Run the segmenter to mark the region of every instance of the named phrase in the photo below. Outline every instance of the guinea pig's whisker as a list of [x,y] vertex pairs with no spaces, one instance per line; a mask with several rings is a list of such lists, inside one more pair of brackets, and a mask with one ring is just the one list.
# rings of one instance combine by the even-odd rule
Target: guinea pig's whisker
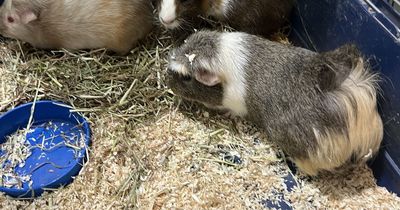
[[183,24],[180,25],[184,25],[188,27],[193,28],[194,26],[194,24],[190,21],[183,19],[182,19],[179,21]]
[[178,20],[180,24],[178,25],[179,29],[181,29],[187,31],[195,31],[196,28],[195,28],[193,23],[190,21],[186,20],[183,18],[182,18]]
[[154,21],[154,22],[157,26],[161,26],[162,24],[158,15],[156,15],[153,17]]

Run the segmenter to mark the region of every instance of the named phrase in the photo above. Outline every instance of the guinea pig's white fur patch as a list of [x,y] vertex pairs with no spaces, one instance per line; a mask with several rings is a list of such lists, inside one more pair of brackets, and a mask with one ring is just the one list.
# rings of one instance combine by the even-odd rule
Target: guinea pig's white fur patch
[[179,23],[177,19],[177,6],[175,0],[162,0],[160,8],[159,17],[161,22],[165,21],[166,23],[171,22],[171,24],[166,24],[165,26],[168,28],[175,28],[179,26]]
[[227,108],[232,111],[232,113],[239,116],[243,116],[247,114],[247,110],[245,101],[246,91],[245,66],[247,66],[249,52],[247,48],[245,43],[244,38],[246,34],[238,32],[234,33],[223,33],[220,38],[219,51],[217,56],[220,60],[219,65],[221,65],[216,68],[221,72],[223,77],[225,81],[224,87],[223,106]]
[[347,127],[348,133],[338,133],[327,130],[318,130],[314,128],[314,133],[318,143],[317,152],[309,152],[309,159],[294,160],[297,165],[306,173],[312,175],[317,174],[319,169],[328,170],[332,170],[342,165],[352,157],[360,161],[366,161],[371,156],[377,152],[383,136],[383,125],[376,106],[377,102],[375,84],[377,81],[376,77],[366,73],[362,58],[352,71],[348,78],[342,84],[339,90],[331,93],[327,97],[332,97],[337,104],[345,111],[347,117],[346,121],[348,122]]
[[186,67],[182,64],[176,61],[170,61],[169,64],[169,69],[183,75],[189,75],[189,73]]

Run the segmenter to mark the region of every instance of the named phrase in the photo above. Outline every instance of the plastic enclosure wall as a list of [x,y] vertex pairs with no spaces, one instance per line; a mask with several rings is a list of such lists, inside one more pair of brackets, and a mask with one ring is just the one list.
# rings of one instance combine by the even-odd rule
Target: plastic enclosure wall
[[298,0],[298,5],[296,10],[293,15],[292,22],[291,40],[297,45],[321,52],[334,49],[345,43],[352,43],[356,44],[366,57],[370,59],[370,63],[374,70],[381,72],[384,81],[381,84],[383,97],[379,98],[379,108],[384,124],[385,130],[384,141],[380,153],[371,165],[379,185],[384,186],[391,191],[400,195],[400,171],[398,166],[400,166],[400,31],[398,27],[400,22],[400,17],[384,0]]

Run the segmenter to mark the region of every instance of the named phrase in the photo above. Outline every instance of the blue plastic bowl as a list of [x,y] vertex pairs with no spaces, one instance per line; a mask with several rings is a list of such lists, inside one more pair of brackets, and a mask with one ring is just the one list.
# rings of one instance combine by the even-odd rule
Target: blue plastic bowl
[[[10,196],[17,198],[33,198],[39,196],[46,190],[55,189],[71,183],[82,167],[87,154],[87,149],[90,143],[90,136],[91,134],[88,122],[82,116],[77,113],[72,113],[67,105],[58,102],[50,101],[36,101],[33,117],[33,123],[29,131],[26,136],[26,141],[30,147],[31,155],[26,159],[25,163],[15,167],[13,175],[3,175],[3,184],[0,183],[0,191]],[[0,144],[6,143],[7,137],[19,130],[27,127],[33,103],[29,103],[20,106],[6,113],[0,117]],[[0,149],[0,156],[6,155],[6,152]],[[1,167],[5,167],[10,162],[5,162]],[[30,177],[21,180],[20,177]]]

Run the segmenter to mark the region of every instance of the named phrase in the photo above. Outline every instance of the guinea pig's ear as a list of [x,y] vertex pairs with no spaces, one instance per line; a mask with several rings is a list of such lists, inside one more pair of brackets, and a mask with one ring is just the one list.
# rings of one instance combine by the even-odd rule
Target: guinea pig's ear
[[14,23],[23,24],[27,24],[35,20],[37,20],[37,16],[32,10],[28,10],[18,11],[18,12],[14,10],[7,15],[6,20],[9,24],[16,24]]
[[21,21],[23,24],[27,24],[38,19],[37,15],[31,10],[30,9],[20,12],[19,16]]
[[201,69],[196,71],[195,72],[195,79],[199,82],[207,86],[214,86],[220,83],[221,83],[221,81],[218,75],[212,72]]

